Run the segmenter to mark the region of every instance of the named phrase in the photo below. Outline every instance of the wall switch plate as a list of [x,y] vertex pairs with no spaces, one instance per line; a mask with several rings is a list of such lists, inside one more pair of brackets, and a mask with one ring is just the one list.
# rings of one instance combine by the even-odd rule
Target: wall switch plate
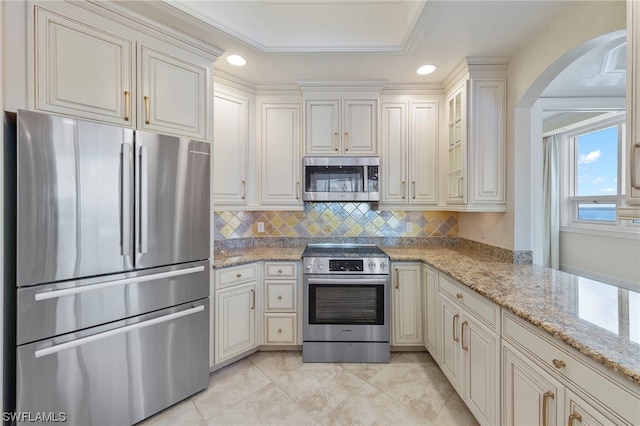
[[264,229],[264,222],[258,222],[257,225],[258,232],[261,233],[265,232]]
[[405,228],[405,232],[410,233],[413,231],[413,223],[411,222],[407,222]]

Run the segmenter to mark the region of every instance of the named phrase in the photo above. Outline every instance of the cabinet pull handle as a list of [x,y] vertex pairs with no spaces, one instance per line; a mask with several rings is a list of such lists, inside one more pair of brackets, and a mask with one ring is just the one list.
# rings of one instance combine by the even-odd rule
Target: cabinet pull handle
[[406,191],[405,182],[404,180],[401,181],[402,187],[402,199],[405,199],[405,195]]
[[581,415],[575,412],[573,412],[568,418],[568,426],[572,426],[575,419],[576,420],[582,423],[582,419]]
[[637,176],[636,169],[638,165],[636,160],[639,160],[635,154],[636,150],[640,149],[640,142],[636,142],[638,143],[633,144],[631,148],[630,157],[630,165],[631,183],[631,187],[635,189],[640,189],[640,181],[636,180]]
[[296,200],[299,200],[300,196],[299,193],[300,195],[300,181],[297,181],[296,184]]
[[396,275],[396,279],[395,288],[398,289],[399,287],[399,269],[397,268],[395,268]]
[[463,177],[459,177],[458,180],[458,192],[457,196],[460,197],[462,197],[462,185]]
[[416,181],[412,181],[412,199],[416,199],[415,182]]
[[124,121],[129,121],[130,103],[130,95],[129,91],[125,91],[124,93],[125,101],[125,112]]
[[337,152],[339,150],[337,142],[338,140],[339,133],[337,132],[338,131],[334,132],[334,150]]
[[461,329],[461,333],[462,333],[461,337],[461,341],[462,349],[468,352],[468,346],[465,346],[465,334],[464,329],[465,331],[465,325],[466,325],[468,329],[468,322],[466,321],[465,320],[462,324]]
[[145,108],[145,124],[150,124],[150,118],[149,120],[150,114],[150,107],[149,98],[148,96],[144,96]]
[[566,367],[566,363],[564,361],[556,359],[553,359],[552,362],[553,366],[558,369]]
[[453,339],[455,342],[459,342],[459,338],[456,335],[456,324],[458,317],[459,319],[459,314],[455,314],[453,318],[452,324],[453,330]]
[[242,199],[243,201],[246,197],[246,182],[247,181],[243,180],[241,182],[243,186],[243,192]]
[[251,308],[249,309],[254,310],[255,308],[255,290],[253,289],[251,289],[251,297],[252,299],[251,304]]
[[349,134],[350,133],[346,132],[344,134],[344,141],[345,151],[347,151],[349,150],[348,145],[349,138]]
[[463,294],[459,293],[457,293],[456,296],[458,299],[462,299],[463,298]]
[[542,416],[542,426],[547,426],[548,408],[548,399],[554,399],[554,393],[551,391],[546,391],[543,395]]

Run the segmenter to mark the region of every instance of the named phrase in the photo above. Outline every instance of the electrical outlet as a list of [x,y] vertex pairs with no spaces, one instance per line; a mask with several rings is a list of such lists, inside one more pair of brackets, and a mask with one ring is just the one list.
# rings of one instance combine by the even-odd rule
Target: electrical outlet
[[411,233],[413,230],[413,223],[411,222],[407,222],[405,228],[405,232],[407,233]]
[[257,224],[257,228],[259,233],[263,233],[265,232],[264,229],[264,222],[258,222]]

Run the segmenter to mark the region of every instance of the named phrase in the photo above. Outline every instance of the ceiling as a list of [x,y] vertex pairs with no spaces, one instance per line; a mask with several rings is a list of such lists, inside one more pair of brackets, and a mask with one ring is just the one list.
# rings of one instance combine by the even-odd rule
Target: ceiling
[[[467,56],[511,56],[549,23],[577,5],[574,1],[505,0],[495,1],[473,0],[232,0],[161,0],[149,2],[120,0],[120,4],[217,46],[225,51],[215,65],[216,71],[257,87],[295,85],[302,81],[378,81],[387,85],[435,87],[440,88],[445,77]],[[544,96],[609,96],[613,93],[625,93],[624,62],[622,56],[608,57],[610,51],[622,44],[622,40],[617,44],[611,43],[579,59],[550,85]],[[227,63],[226,56],[237,53],[248,59],[245,67],[235,67]],[[417,74],[416,69],[425,63],[437,66],[435,73],[423,76]],[[609,68],[602,68],[607,60]],[[626,48],[619,51],[626,55]]]

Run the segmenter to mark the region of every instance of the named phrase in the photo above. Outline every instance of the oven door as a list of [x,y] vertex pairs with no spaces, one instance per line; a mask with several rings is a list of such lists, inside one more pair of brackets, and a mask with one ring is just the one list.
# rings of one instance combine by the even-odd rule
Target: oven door
[[304,308],[303,341],[330,342],[389,342],[390,338],[389,289],[390,281],[388,275],[365,276],[361,275],[305,275],[303,292],[304,300]]

